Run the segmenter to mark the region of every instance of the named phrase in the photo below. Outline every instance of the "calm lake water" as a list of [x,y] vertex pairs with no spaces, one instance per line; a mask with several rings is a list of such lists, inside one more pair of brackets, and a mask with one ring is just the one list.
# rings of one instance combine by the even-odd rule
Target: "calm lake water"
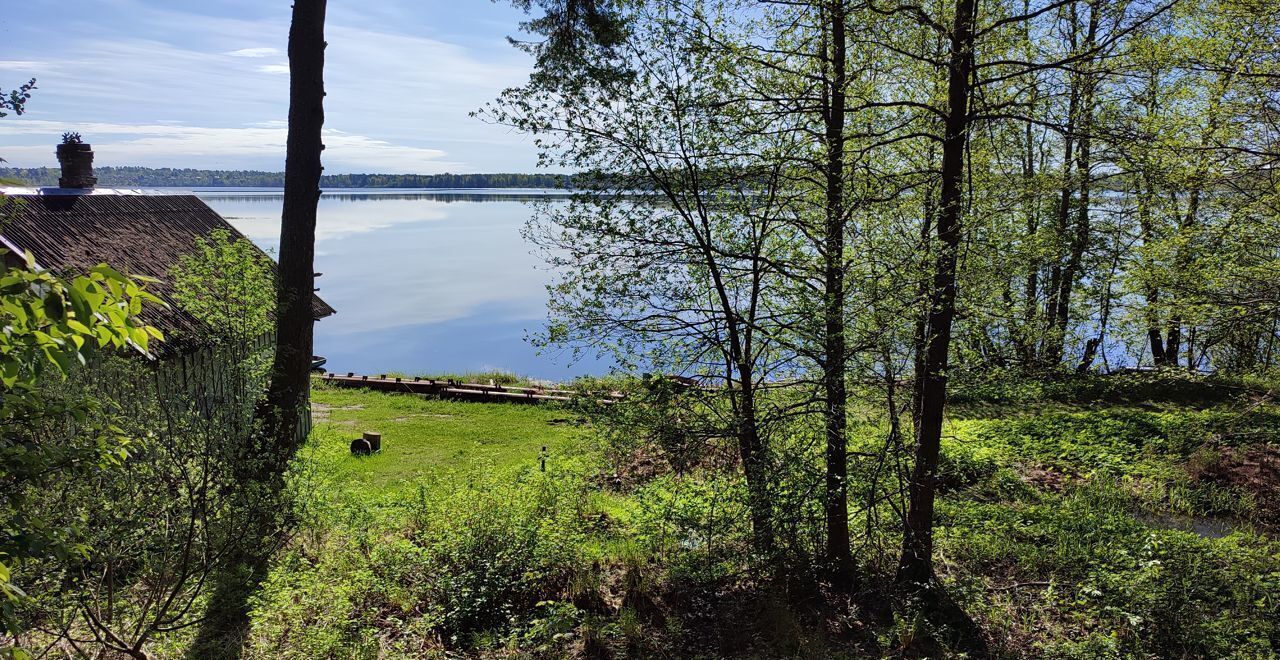
[[[564,380],[578,375],[605,373],[609,365],[592,359],[571,363],[568,351],[540,352],[527,341],[529,334],[541,331],[545,323],[546,285],[553,277],[521,237],[521,230],[531,213],[529,202],[557,194],[538,191],[327,190],[319,203],[316,249],[319,294],[339,312],[316,324],[315,352],[328,358],[326,368],[334,372],[381,373],[393,371],[418,374],[500,369],[541,379]],[[283,198],[279,190],[222,189],[196,189],[196,194],[261,247],[275,255]]]

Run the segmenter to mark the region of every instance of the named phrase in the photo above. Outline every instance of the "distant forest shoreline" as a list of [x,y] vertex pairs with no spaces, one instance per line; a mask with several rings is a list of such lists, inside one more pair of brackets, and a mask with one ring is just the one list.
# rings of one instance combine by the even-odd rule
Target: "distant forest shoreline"
[[[429,175],[395,174],[336,174],[322,176],[321,186],[333,188],[518,188],[561,189],[569,188],[570,176],[561,174],[494,173],[484,174],[446,174]],[[108,167],[95,167],[99,187],[246,187],[283,188],[284,172],[127,167]],[[60,174],[59,168],[0,168],[0,179],[15,179],[32,186],[57,187]]]

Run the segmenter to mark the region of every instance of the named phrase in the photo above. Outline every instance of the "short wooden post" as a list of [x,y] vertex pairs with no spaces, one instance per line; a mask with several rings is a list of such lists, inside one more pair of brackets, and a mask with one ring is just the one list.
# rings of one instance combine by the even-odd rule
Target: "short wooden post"
[[381,433],[375,432],[363,432],[363,438],[369,445],[372,452],[379,452],[381,449]]

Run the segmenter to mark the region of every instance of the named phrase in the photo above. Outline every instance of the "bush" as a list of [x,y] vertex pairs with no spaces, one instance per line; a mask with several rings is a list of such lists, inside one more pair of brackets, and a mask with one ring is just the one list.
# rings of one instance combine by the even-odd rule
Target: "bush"
[[958,490],[973,486],[995,475],[999,467],[991,452],[953,443],[945,443],[940,453],[937,479],[940,491],[945,492]]
[[638,545],[648,555],[664,556],[674,580],[699,582],[712,581],[739,569],[748,555],[750,532],[745,485],[737,475],[707,471],[681,478],[669,475],[657,478],[646,484],[635,495],[636,511],[632,526]]
[[433,649],[490,646],[537,628],[531,617],[568,593],[572,577],[584,570],[589,512],[586,480],[575,474],[554,475],[522,471],[493,474],[454,475],[421,485],[417,499],[404,505],[403,515],[378,524],[373,517],[336,511],[330,515],[359,521],[355,529],[337,530],[312,557],[303,547],[295,548],[275,567],[255,606],[253,646],[267,656],[286,648],[298,657],[352,656],[356,657],[419,656]]
[[1272,544],[1243,535],[1216,541],[1185,532],[1167,530],[1152,533],[1138,555],[1140,568],[1124,596],[1133,615],[1140,647],[1161,657],[1234,657],[1251,658],[1272,657],[1280,648],[1280,572],[1269,554],[1279,550]]
[[410,516],[414,530],[410,538],[435,573],[424,582],[421,595],[439,607],[441,632],[453,643],[465,641],[467,635],[501,626],[516,617],[530,612],[539,602],[559,595],[579,564],[580,549],[585,543],[587,489],[585,481],[549,478],[527,473],[511,477],[494,479],[447,490],[443,496],[432,496],[425,486]]

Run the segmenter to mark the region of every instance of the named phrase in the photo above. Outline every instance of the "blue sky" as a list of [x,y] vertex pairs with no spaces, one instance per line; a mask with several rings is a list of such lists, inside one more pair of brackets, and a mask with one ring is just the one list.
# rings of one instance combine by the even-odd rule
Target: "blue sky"
[[[6,0],[0,28],[0,88],[9,89],[34,76],[39,82],[25,116],[0,119],[0,155],[17,167],[55,166],[54,147],[62,131],[77,130],[94,146],[97,165],[283,170],[288,78],[286,51],[290,0]],[[533,171],[537,159],[531,139],[467,116],[528,75],[529,58],[506,43],[525,16],[505,3],[486,0],[329,0],[327,28],[326,171],[407,173]]]

